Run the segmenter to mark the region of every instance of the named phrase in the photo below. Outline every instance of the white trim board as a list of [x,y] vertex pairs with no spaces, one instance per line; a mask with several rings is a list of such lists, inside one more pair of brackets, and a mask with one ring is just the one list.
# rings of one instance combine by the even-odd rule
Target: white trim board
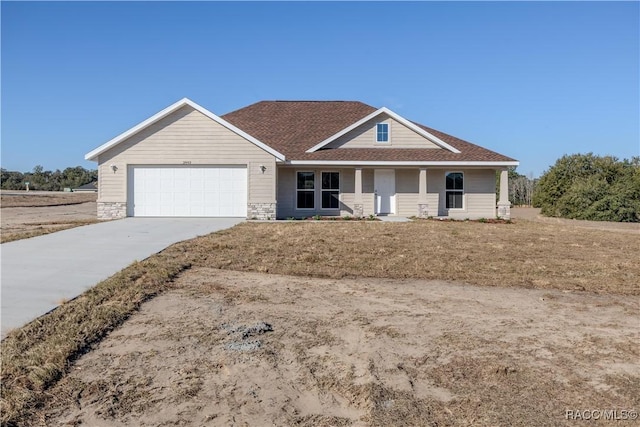
[[308,153],[312,153],[327,145],[335,140],[379,115],[385,113],[395,120],[427,139],[431,141],[437,145],[454,153],[459,154],[459,150],[443,141],[441,139],[430,133],[385,107],[382,107],[348,127],[328,138],[306,151]]
[[142,130],[172,113],[185,106],[189,106],[223,126],[242,137],[274,156],[278,161],[285,161],[285,156],[277,151],[238,128],[201,106],[187,98],[183,98],[135,126],[119,135],[85,155],[85,160],[96,160],[99,155],[115,146]]
[[495,167],[501,167],[518,166],[520,161],[502,161],[498,162],[484,161],[359,161],[355,160],[351,161],[340,161],[304,160],[293,160],[286,163],[292,165],[314,165],[323,166],[327,165],[338,166],[350,166],[354,167],[363,166],[386,166],[390,167],[399,166],[472,166]]

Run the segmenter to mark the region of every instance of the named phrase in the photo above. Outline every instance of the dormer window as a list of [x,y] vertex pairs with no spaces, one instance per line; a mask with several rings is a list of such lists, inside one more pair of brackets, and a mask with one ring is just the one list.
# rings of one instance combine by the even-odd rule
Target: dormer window
[[387,123],[377,123],[376,126],[376,142],[383,143],[389,142],[389,124]]

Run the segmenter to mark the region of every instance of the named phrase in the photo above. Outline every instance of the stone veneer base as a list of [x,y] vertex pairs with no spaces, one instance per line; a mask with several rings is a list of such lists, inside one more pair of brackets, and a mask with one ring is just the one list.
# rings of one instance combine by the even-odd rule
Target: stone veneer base
[[276,220],[276,203],[248,203],[248,219],[269,220]]
[[126,217],[127,208],[126,203],[122,202],[97,202],[97,218],[100,220],[107,220],[118,219]]
[[498,203],[497,216],[501,219],[510,220],[510,210],[511,204],[509,203],[504,204]]
[[357,218],[360,218],[364,216],[363,204],[359,204],[357,203],[355,204],[354,205],[353,212],[353,216]]
[[428,209],[428,204],[424,203],[419,203],[418,206],[418,218],[428,218],[429,214]]

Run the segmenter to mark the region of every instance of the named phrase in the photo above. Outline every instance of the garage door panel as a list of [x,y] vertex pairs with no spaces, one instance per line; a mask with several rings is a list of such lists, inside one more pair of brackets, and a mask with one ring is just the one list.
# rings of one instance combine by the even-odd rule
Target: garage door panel
[[243,167],[174,167],[168,166],[156,167],[133,167],[130,176],[132,180],[129,198],[133,205],[131,215],[136,216],[163,216],[167,217],[176,216],[198,216],[202,217],[213,216],[246,216],[247,204],[247,170]]

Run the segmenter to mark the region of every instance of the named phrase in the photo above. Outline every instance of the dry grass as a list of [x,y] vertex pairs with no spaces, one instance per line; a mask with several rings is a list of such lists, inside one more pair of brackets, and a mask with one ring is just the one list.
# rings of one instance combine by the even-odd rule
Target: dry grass
[[410,223],[350,222],[295,223],[244,223],[229,230],[174,245],[159,254],[133,265],[50,313],[11,333],[2,341],[1,408],[3,425],[16,425],[41,404],[47,389],[64,375],[73,361],[123,321],[145,301],[168,287],[175,276],[192,265],[244,271],[338,278],[351,276],[436,279],[490,286],[515,286],[640,295],[640,264],[636,261],[640,248],[640,240],[636,234],[609,233],[554,224],[541,224],[523,221],[512,224],[419,221]]
[[632,233],[626,234],[584,229],[569,226],[521,221],[511,224],[485,224],[474,222],[415,221],[410,223],[359,222],[355,223],[283,223],[265,224],[245,223],[227,231],[196,240],[192,245],[197,265],[232,270],[333,278],[360,277],[416,278],[454,281],[486,286],[512,286],[640,295],[640,263],[636,262],[640,249],[640,235]]
[[97,193],[87,193],[81,192],[77,193],[69,192],[24,192],[15,191],[7,192],[3,191],[0,195],[0,205],[2,208],[13,207],[32,207],[57,206],[79,204],[89,202],[95,202],[97,199]]
[[44,396],[45,391],[65,374],[70,364],[78,357],[89,350],[92,344],[99,342],[107,333],[119,325],[145,301],[164,290],[179,273],[191,265],[181,246],[177,245],[170,249],[140,262],[135,263],[121,272],[102,282],[77,298],[66,303],[49,313],[10,333],[2,342],[1,398],[0,403],[2,425],[13,426],[38,407]]
[[0,243],[6,243],[10,242],[48,234],[60,231],[85,225],[93,224],[99,222],[97,219],[91,219],[87,220],[52,221],[45,222],[31,223],[26,223],[22,226],[29,229],[14,232],[10,230],[2,232],[0,236]]

